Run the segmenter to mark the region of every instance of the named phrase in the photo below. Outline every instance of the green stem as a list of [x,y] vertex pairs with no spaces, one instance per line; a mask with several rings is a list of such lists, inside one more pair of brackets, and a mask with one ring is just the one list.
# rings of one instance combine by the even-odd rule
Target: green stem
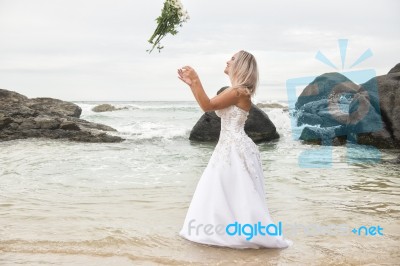
[[156,29],[151,37],[148,41],[150,43],[154,43],[152,42],[153,40],[156,36],[157,35],[159,34],[160,30],[160,28],[164,22],[165,19],[163,20],[159,23],[158,24]]
[[158,45],[162,38],[166,37],[164,36],[169,32],[165,32],[165,30],[168,26],[168,21],[169,20],[165,19],[164,18],[163,23],[160,23],[161,28],[159,32],[158,36],[152,48],[149,52],[150,54],[154,49],[157,44]]

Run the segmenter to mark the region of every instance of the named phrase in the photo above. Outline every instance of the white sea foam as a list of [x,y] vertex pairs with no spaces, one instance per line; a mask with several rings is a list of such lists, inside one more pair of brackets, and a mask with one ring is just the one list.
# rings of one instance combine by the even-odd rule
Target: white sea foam
[[[196,102],[76,102],[82,109],[82,113],[81,118],[98,123],[102,123],[115,128],[119,133],[111,133],[135,141],[158,141],[162,140],[167,141],[177,139],[188,139],[192,128],[203,113]],[[276,108],[275,104],[286,106],[284,102],[267,102],[273,107],[269,107],[260,108],[269,115],[271,120],[277,127],[280,132],[286,135],[290,133],[290,122],[288,112],[283,108]],[[106,112],[93,112],[91,108],[103,103],[107,103],[119,108],[126,108],[121,110]]]

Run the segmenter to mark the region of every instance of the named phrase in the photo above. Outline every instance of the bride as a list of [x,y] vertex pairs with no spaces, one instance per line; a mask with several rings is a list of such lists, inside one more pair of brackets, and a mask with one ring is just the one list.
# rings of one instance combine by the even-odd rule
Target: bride
[[285,248],[292,245],[292,241],[283,237],[281,222],[274,223],[269,213],[265,198],[263,170],[258,146],[247,135],[243,129],[251,108],[251,97],[255,92],[258,82],[258,72],[257,63],[253,55],[242,50],[233,55],[227,63],[224,73],[228,75],[232,86],[210,100],[206,94],[195,70],[188,65],[178,70],[178,78],[188,85],[201,108],[205,112],[214,110],[221,119],[221,128],[219,140],[201,177],[194,193],[182,228],[179,233],[181,237],[197,243],[234,248]]

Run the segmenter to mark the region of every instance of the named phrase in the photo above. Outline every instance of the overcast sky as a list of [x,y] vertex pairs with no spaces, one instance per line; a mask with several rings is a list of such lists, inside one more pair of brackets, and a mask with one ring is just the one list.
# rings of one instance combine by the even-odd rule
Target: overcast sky
[[53,97],[68,101],[83,100],[122,100],[127,101],[150,100],[195,100],[190,89],[177,78],[176,69],[185,65],[191,65],[198,72],[209,98],[213,97],[219,88],[229,84],[229,79],[223,72],[227,61],[237,51],[243,49],[255,55],[260,69],[260,84],[254,101],[284,100],[286,96],[286,79],[318,75],[336,70],[315,59],[316,52],[320,51],[342,70],[337,39],[349,39],[344,71],[369,47],[374,55],[351,70],[374,68],[378,75],[386,74],[395,64],[400,62],[400,15],[400,0],[365,1],[357,0],[312,1],[222,0],[181,0],[190,17],[175,36],[168,35],[163,40],[164,49],[160,53],[155,49],[150,55],[145,51],[151,47],[147,41],[156,27],[155,18],[159,16],[163,5],[163,0],[136,1],[130,0],[0,0],[0,88],[14,90],[29,97]]

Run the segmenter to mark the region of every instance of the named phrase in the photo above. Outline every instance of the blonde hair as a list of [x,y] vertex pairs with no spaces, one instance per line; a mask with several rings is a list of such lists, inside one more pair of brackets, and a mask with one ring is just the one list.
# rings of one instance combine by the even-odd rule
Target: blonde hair
[[249,97],[253,96],[256,91],[258,84],[259,80],[259,76],[257,64],[255,57],[250,53],[242,50],[239,51],[237,56],[230,67],[229,76],[231,80],[232,84],[231,88],[236,89],[245,88],[244,93]]

